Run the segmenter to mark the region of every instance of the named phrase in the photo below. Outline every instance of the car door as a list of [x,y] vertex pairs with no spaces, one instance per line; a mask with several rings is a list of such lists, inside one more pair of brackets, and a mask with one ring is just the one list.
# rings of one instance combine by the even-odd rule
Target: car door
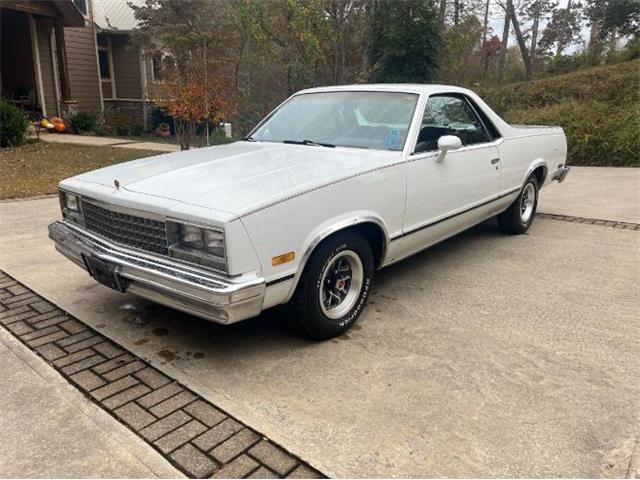
[[[410,155],[407,171],[407,193],[405,214],[403,222],[403,237],[420,232],[411,243],[420,244],[431,243],[462,229],[459,216],[463,215],[463,220],[473,224],[473,215],[465,215],[498,194],[500,187],[500,166],[499,153],[492,135],[476,112],[475,107],[467,97],[461,94],[439,94],[430,96],[427,100],[414,153]],[[443,157],[437,149],[438,139],[445,135],[454,135],[460,138],[462,145],[460,149],[447,152]],[[437,224],[439,228],[429,229]]]

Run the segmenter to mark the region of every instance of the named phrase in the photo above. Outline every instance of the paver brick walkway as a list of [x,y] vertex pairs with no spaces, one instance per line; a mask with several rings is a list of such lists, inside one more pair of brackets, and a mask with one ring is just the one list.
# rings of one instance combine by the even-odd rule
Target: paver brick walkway
[[0,324],[49,363],[62,375],[100,406],[144,439],[180,470],[190,477],[239,478],[323,478],[320,473],[293,455],[145,362],[41,297],[0,270]]

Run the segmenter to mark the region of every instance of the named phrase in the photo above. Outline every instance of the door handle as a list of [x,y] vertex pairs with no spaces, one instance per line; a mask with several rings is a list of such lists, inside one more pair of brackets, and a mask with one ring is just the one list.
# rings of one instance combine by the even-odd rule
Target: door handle
[[497,164],[500,160],[499,158],[495,158],[491,160],[491,164],[493,165]]

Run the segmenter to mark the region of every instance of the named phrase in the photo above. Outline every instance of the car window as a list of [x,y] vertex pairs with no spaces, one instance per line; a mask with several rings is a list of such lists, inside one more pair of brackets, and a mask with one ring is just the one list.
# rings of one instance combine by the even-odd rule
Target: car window
[[418,95],[393,92],[366,92],[344,91],[342,92],[325,92],[302,94],[293,97],[268,118],[250,135],[254,141],[282,142],[298,142],[311,141],[339,146],[402,151],[417,102]]
[[466,100],[460,97],[444,95],[429,96],[425,110],[416,146],[415,152],[437,150],[437,142],[440,137],[446,135],[454,135],[460,138],[463,146],[489,142],[490,140],[482,123]]

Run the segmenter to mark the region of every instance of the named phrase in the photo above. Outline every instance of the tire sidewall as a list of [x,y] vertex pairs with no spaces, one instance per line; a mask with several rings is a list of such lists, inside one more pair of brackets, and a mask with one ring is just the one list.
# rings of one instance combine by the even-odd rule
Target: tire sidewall
[[[331,239],[319,250],[310,263],[308,272],[306,301],[308,312],[307,322],[311,324],[306,326],[317,335],[325,337],[337,335],[349,329],[358,318],[366,305],[370,292],[374,273],[373,256],[370,248],[365,239],[358,235],[348,234]],[[320,290],[322,286],[322,278],[327,269],[331,266],[332,260],[338,254],[348,250],[352,251],[361,259],[363,270],[363,283],[358,297],[353,307],[342,317],[338,319],[332,319],[326,316],[322,310],[320,303]]]

